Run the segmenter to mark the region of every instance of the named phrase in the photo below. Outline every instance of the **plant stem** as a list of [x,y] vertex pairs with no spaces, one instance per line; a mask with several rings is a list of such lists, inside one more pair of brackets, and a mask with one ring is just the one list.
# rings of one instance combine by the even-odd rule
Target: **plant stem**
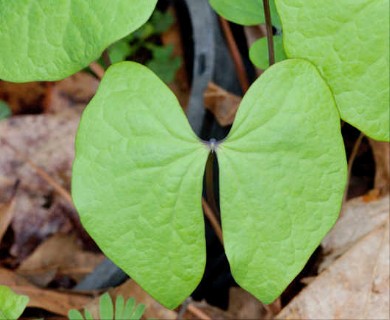
[[226,41],[234,63],[237,75],[243,94],[248,90],[249,86],[249,82],[247,77],[245,68],[239,51],[228,22],[220,16],[220,23],[225,36]]
[[351,176],[352,170],[353,165],[359,149],[363,138],[364,138],[365,135],[361,132],[359,136],[356,140],[354,145],[350,156],[348,162],[348,171],[347,182],[347,186],[345,190],[343,200],[343,204],[346,202],[348,193],[348,188]]
[[269,62],[269,66],[273,65],[275,62],[275,57],[273,39],[273,34],[271,17],[270,10],[269,0],[263,0],[263,4],[265,17],[267,34],[268,52]]
[[102,58],[106,67],[106,69],[110,67],[112,63],[112,62],[109,55],[108,50],[109,49],[105,49],[102,54]]
[[222,245],[223,243],[223,239],[222,230],[220,225],[216,217],[216,214],[212,211],[210,207],[204,198],[202,196],[202,205],[205,216],[209,219],[209,221],[217,236],[221,243]]
[[215,152],[213,151],[212,151],[209,156],[206,165],[205,173],[206,179],[206,193],[207,201],[212,211],[216,212],[218,211],[214,194],[214,176],[213,169],[215,156]]
[[105,71],[103,67],[95,61],[91,63],[90,63],[89,67],[91,70],[96,76],[100,81],[103,78]]

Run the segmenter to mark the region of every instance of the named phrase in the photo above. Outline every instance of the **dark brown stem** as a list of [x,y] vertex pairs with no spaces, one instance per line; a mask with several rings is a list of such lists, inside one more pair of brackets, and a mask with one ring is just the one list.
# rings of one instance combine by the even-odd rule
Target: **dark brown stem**
[[267,34],[268,52],[269,62],[269,66],[273,65],[275,62],[275,55],[274,50],[273,35],[272,24],[270,10],[269,0],[263,0],[263,4],[265,17]]
[[233,36],[229,23],[221,17],[219,17],[222,29],[224,33],[227,44],[233,60],[240,85],[244,94],[248,90],[249,86],[249,83],[244,65],[239,51],[236,43]]
[[206,193],[207,201],[209,205],[213,212],[218,212],[217,206],[214,194],[214,175],[213,171],[215,155],[215,152],[212,151],[209,156],[206,165],[205,173],[206,179]]
[[361,132],[359,136],[356,140],[354,145],[350,156],[348,162],[348,175],[347,186],[344,194],[343,203],[345,203],[347,199],[348,189],[350,178],[351,178],[352,168],[356,157],[362,141],[365,135]]
[[102,54],[102,58],[106,67],[106,69],[110,67],[112,64],[112,62],[109,55],[108,50],[109,49],[105,49]]

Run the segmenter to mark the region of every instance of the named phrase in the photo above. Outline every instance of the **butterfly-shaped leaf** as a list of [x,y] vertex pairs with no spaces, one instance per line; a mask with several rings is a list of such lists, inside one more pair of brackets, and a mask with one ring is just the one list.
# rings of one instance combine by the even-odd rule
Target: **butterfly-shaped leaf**
[[[111,67],[106,74],[95,97],[84,112],[77,136],[72,191],[83,224],[105,254],[109,257],[166,307],[174,308],[195,289],[203,274],[205,261],[204,225],[201,207],[202,178],[209,149],[192,131],[176,99],[166,86],[149,69],[135,63],[125,62]],[[315,68],[310,63],[300,60],[287,60],[268,69],[254,84],[243,99],[230,135],[216,149],[220,168],[221,209],[225,249],[235,278],[240,285],[265,302],[271,302],[288,284],[300,270],[338,215],[345,182],[346,168],[338,114],[330,91]]]
[[317,66],[333,91],[342,119],[355,126],[366,134],[375,139],[389,141],[390,130],[389,123],[389,0],[336,0],[318,1],[296,0],[275,0],[283,25],[284,44],[287,56],[293,58],[305,58]]
[[202,277],[205,265],[205,246],[204,225],[201,205],[202,181],[208,150],[192,131],[176,98],[161,80],[145,67],[136,63],[124,62],[112,66],[107,72],[96,95],[83,114],[76,141],[76,158],[73,169],[72,193],[83,224],[104,252],[120,267],[153,296],[167,306],[173,308],[182,302],[196,287]]
[[104,49],[114,42],[140,27],[150,16],[158,0],[118,0],[114,1],[94,0],[0,0],[0,79],[17,82],[25,82],[35,80],[55,80],[67,77],[85,67],[91,62],[99,57]]

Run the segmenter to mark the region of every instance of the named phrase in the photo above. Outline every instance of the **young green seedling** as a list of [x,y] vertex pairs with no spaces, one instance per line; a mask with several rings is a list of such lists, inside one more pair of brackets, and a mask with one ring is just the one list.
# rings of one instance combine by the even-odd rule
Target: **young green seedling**
[[[83,224],[105,254],[133,278],[156,299],[169,308],[175,308],[196,288],[203,274],[205,265],[205,241],[201,199],[204,168],[210,149],[208,143],[200,141],[192,131],[175,96],[150,70],[136,63],[124,62],[113,66],[108,70],[96,95],[83,114],[76,140],[76,157],[73,169],[72,193]],[[331,92],[315,68],[308,62],[301,60],[287,60],[272,67],[254,83],[243,99],[231,131],[226,140],[215,145],[220,171],[221,214],[225,250],[235,279],[244,288],[266,303],[272,302],[299,272],[338,216],[346,178],[346,164],[338,115]]]

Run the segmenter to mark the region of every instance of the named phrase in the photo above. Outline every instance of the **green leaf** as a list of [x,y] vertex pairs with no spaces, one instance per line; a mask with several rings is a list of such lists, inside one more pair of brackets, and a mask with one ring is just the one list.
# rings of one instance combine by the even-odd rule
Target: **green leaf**
[[[267,38],[263,37],[254,42],[250,49],[249,53],[250,59],[254,65],[261,69],[265,70],[269,67],[268,48]],[[275,57],[275,61],[278,62],[282,61],[286,59],[286,57],[283,46],[282,36],[278,35],[273,37]]]
[[83,225],[105,254],[155,298],[170,309],[176,307],[196,288],[202,277],[205,265],[205,247],[204,224],[201,203],[202,183],[205,164],[208,156],[208,149],[193,133],[176,98],[161,80],[144,66],[129,62],[123,62],[109,67],[97,93],[83,114],[76,140],[76,157],[73,168],[72,195]]
[[174,22],[174,18],[172,14],[168,11],[167,12],[155,11],[152,16],[150,20],[152,25],[154,26],[155,33],[160,34],[167,31],[172,25]]
[[114,313],[112,300],[109,294],[107,293],[106,293],[102,295],[99,300],[99,313],[100,319],[108,320],[112,320],[113,318]]
[[90,311],[86,309],[84,309],[84,312],[85,320],[93,320],[93,317]]
[[123,319],[123,315],[124,307],[125,305],[123,296],[119,295],[120,296],[117,296],[115,304],[115,314],[114,319],[120,320],[118,319]]
[[287,56],[294,58],[304,58],[316,65],[330,86],[334,94],[342,119],[356,127],[374,139],[389,141],[390,137],[389,116],[389,0],[340,0],[318,1],[294,0],[277,0],[277,5],[283,24],[284,43]]
[[340,121],[331,92],[315,68],[309,63],[302,60],[287,60],[271,66],[251,87],[243,99],[232,128],[226,140],[219,145],[217,151],[220,174],[220,189],[222,224],[225,250],[233,276],[238,284],[265,303],[270,303],[278,296],[301,270],[322,239],[337,219],[339,212],[346,180],[346,160],[340,128]]
[[82,315],[78,310],[72,309],[68,312],[68,316],[69,320],[84,320],[83,316]]
[[[252,25],[261,24],[265,23],[265,18],[262,0],[209,0],[211,5],[217,13],[226,19],[235,23],[243,25]],[[272,25],[278,29],[282,28],[279,16],[276,9],[274,0],[270,0],[270,8]]]
[[119,0],[115,1],[97,0],[92,1],[78,0],[20,0],[16,1],[0,0],[0,79],[17,82],[24,82],[36,80],[57,80],[68,76],[80,70],[99,57],[105,48],[140,27],[150,16],[158,0]]
[[19,295],[13,292],[9,287],[5,286],[0,286],[0,319],[18,319],[21,315],[25,309],[28,303],[29,299],[28,297],[23,295]]
[[115,63],[120,62],[126,60],[127,57],[130,56],[133,51],[128,41],[122,39],[118,41],[109,47],[108,50],[109,56],[112,63]]
[[173,81],[177,71],[180,67],[181,63],[180,57],[176,57],[172,56],[173,52],[173,45],[168,45],[163,47],[154,45],[149,45],[146,47],[152,51],[153,59],[146,64],[148,68],[154,72],[166,83],[170,83]]
[[6,102],[0,100],[0,120],[10,117],[12,113],[10,108]]
[[129,319],[130,320],[133,314],[133,312],[135,305],[135,299],[133,298],[131,298],[127,300],[123,313],[123,317],[125,320]]
[[145,310],[145,305],[143,304],[139,304],[136,308],[132,316],[132,319],[137,320],[141,319],[142,316]]

